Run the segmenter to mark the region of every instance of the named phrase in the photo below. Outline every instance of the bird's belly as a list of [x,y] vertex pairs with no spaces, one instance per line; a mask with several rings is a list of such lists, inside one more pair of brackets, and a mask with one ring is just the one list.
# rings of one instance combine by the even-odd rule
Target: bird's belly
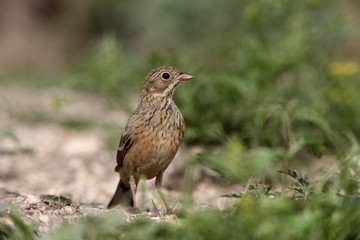
[[172,161],[183,138],[183,132],[171,128],[166,131],[163,129],[149,129],[149,131],[145,131],[138,135],[137,138],[132,147],[127,154],[124,161],[124,165],[122,169],[123,174],[128,174],[131,172],[135,173],[135,178],[145,177],[147,179],[152,179],[165,170]]

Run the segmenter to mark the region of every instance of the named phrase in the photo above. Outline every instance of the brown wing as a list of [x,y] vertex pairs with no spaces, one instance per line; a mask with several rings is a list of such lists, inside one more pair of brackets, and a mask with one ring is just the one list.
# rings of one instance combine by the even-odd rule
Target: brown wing
[[119,171],[119,169],[123,166],[123,162],[126,155],[126,154],[131,147],[133,142],[133,138],[128,134],[124,134],[121,138],[118,149],[117,156],[117,165],[115,169],[115,171]]

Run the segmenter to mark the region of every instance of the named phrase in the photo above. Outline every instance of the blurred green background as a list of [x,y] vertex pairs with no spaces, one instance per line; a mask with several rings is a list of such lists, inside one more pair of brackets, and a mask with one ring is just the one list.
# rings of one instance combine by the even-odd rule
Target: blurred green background
[[[177,91],[174,98],[186,121],[185,146],[200,145],[209,150],[202,152],[188,163],[200,163],[217,171],[230,181],[244,183],[252,176],[263,177],[270,166],[291,168],[301,166],[305,168],[310,163],[318,160],[324,153],[336,156],[339,161],[356,156],[358,150],[357,140],[360,136],[360,2],[355,0],[338,1],[332,0],[278,0],[174,1],[156,0],[152,1],[108,0],[104,1],[88,0],[75,1],[53,0],[35,0],[25,3],[3,0],[0,4],[2,20],[0,31],[0,71],[2,84],[15,84],[26,87],[50,87],[69,88],[108,97],[131,114],[134,106],[130,100],[138,97],[144,78],[151,69],[165,65],[174,66],[195,76],[193,80],[183,84]],[[358,190],[358,180],[348,180],[345,173],[340,175],[338,190],[353,186]],[[344,168],[352,166],[358,177],[360,168],[345,164]],[[210,149],[221,149],[213,153]]]
[[358,26],[359,20],[359,4],[355,1],[324,1],[320,0],[276,1],[261,0],[253,1],[178,1],[101,1],[89,0],[85,1],[35,0],[25,4],[2,1],[3,22],[0,40],[1,50],[0,59],[1,81],[16,81],[22,84],[39,86],[60,85],[109,96],[125,104],[130,95],[137,96],[144,78],[151,69],[163,65],[171,65],[196,76],[195,80],[183,86],[174,97],[187,122],[186,144],[222,144],[230,137],[238,138],[247,146],[254,147],[262,145],[271,146],[288,145],[292,139],[305,138],[305,145],[318,151],[334,143],[336,134],[348,131],[360,136],[359,108],[360,98],[357,92],[359,88],[359,68],[358,61],[360,53]]

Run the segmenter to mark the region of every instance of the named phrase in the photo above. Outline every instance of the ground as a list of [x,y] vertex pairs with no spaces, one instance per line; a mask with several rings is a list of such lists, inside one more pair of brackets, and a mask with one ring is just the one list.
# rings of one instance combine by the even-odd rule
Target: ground
[[[25,89],[14,86],[8,86],[0,89],[0,190],[0,203],[14,203],[19,207],[26,222],[40,222],[40,231],[46,231],[60,224],[65,220],[72,220],[89,213],[94,214],[106,212],[105,207],[115,190],[118,180],[118,174],[114,171],[117,142],[119,139],[124,125],[130,113],[123,111],[121,104],[115,104],[106,98],[62,89]],[[212,206],[223,208],[231,204],[231,200],[218,196],[230,192],[239,191],[239,186],[225,186],[216,173],[201,167],[196,167],[191,177],[193,184],[192,197],[197,207]],[[163,187],[170,203],[176,203],[182,194],[184,179],[184,168],[183,163],[200,151],[201,147],[181,147],[173,162],[164,174]],[[163,205],[154,187],[154,180],[146,181],[146,187],[139,192],[145,196],[144,209],[154,210],[152,199],[158,207]],[[72,202],[59,203],[54,196],[63,196]],[[9,205],[0,205],[7,209]]]

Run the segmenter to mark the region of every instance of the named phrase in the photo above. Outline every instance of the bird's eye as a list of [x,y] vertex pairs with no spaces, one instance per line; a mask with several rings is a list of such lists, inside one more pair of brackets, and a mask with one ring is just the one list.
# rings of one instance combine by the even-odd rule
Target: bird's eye
[[170,74],[166,72],[162,74],[162,78],[165,79],[169,79],[170,78]]

